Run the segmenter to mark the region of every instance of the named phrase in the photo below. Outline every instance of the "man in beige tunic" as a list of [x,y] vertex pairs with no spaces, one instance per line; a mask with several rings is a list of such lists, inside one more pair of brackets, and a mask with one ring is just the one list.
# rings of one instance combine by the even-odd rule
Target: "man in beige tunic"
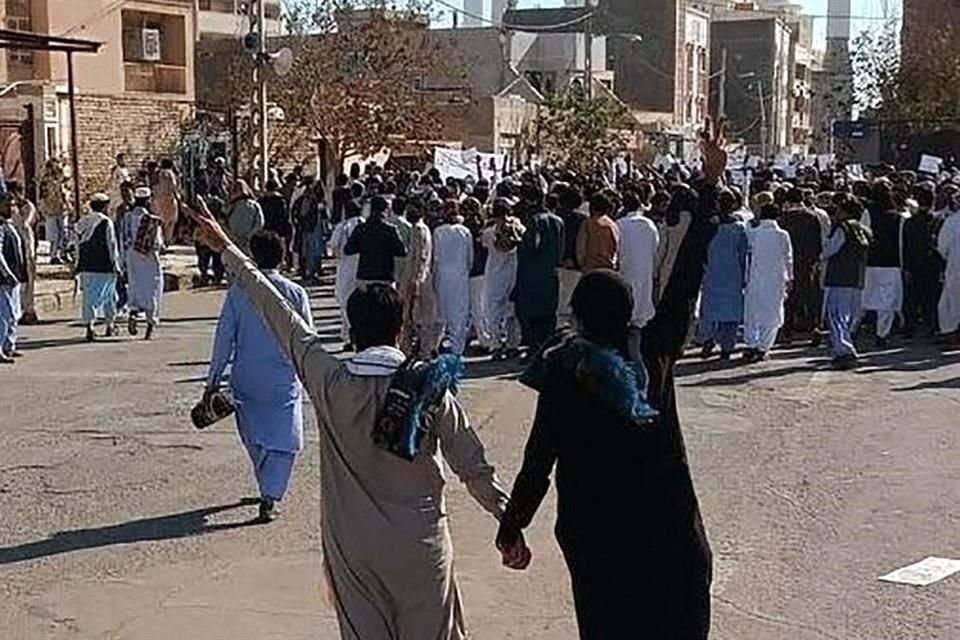
[[154,213],[161,219],[165,246],[172,246],[176,240],[174,236],[179,214],[180,193],[177,184],[177,178],[172,161],[164,158],[161,162],[157,185],[153,190],[152,201]]
[[405,304],[401,349],[409,356],[414,357],[418,354],[425,358],[436,348],[438,340],[435,296],[433,290],[431,273],[432,259],[432,233],[423,220],[422,203],[408,204],[407,217],[412,226],[410,245],[407,256],[407,263],[403,278],[398,284],[398,289]]
[[315,407],[320,434],[322,511],[322,545],[326,572],[333,593],[342,636],[344,640],[463,640],[466,636],[459,592],[453,572],[453,553],[443,492],[445,482],[442,460],[446,460],[477,502],[499,520],[508,499],[491,465],[486,461],[483,447],[456,398],[447,392],[435,407],[416,457],[410,462],[374,446],[371,435],[375,419],[405,355],[397,349],[403,307],[396,291],[386,286],[355,291],[347,306],[357,353],[351,361],[341,362],[325,351],[319,338],[268,281],[229,239],[208,211],[197,217],[199,236],[215,251],[219,251],[235,285],[243,289],[291,359]]

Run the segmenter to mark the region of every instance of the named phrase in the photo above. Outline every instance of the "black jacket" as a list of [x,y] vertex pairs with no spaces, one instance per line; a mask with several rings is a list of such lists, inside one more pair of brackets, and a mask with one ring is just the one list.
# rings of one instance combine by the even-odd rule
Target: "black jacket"
[[23,242],[9,221],[1,221],[0,226],[0,250],[7,265],[14,277],[12,281],[5,277],[4,273],[0,273],[0,285],[11,286],[27,282],[28,276],[26,266]]
[[395,259],[406,257],[406,250],[396,226],[380,218],[373,218],[355,228],[343,249],[346,255],[359,255],[356,279],[367,281],[384,281],[393,282],[395,278]]
[[289,237],[292,233],[292,227],[289,213],[286,201],[281,193],[268,193],[261,197],[259,201],[264,217],[264,225],[263,230],[273,232],[284,238]]
[[870,223],[873,239],[870,248],[867,266],[872,267],[901,267],[901,227],[904,218],[896,211],[875,209],[870,212]]

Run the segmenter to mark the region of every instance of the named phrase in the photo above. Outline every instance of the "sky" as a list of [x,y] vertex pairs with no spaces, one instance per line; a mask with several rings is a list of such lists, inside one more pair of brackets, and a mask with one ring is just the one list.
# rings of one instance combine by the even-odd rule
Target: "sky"
[[[884,23],[876,19],[884,16],[883,8],[884,0],[852,0],[851,14],[858,17],[862,16],[868,19],[854,21],[852,27],[852,33],[854,37],[865,29],[876,28]],[[793,0],[804,5],[807,13],[816,16],[822,16],[815,19],[815,37],[818,43],[824,42],[826,31],[826,17],[828,0]],[[519,4],[522,8],[563,6],[563,0],[520,0]],[[902,4],[900,0],[888,0],[891,13],[896,16],[900,16]],[[486,0],[485,4],[488,15],[490,10],[490,1]],[[451,4],[457,4],[462,6],[462,0],[452,0]]]

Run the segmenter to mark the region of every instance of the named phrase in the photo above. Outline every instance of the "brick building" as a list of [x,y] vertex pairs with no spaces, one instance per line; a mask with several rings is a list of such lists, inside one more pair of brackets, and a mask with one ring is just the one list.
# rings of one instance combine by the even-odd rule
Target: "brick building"
[[[196,42],[206,37],[232,37],[241,32],[247,19],[237,13],[240,3],[235,0],[133,0],[105,3],[100,0],[0,0],[0,16],[7,28],[44,34],[68,36],[104,43],[99,54],[74,56],[78,147],[81,186],[85,192],[104,187],[115,154],[125,152],[133,163],[170,154],[177,145],[182,124],[193,116],[195,101],[194,63]],[[71,138],[67,101],[67,68],[63,54],[7,50],[0,57],[0,148],[6,172],[31,185],[47,158],[68,156]],[[269,28],[278,29],[279,0],[268,0]],[[18,158],[10,151],[19,148]]]

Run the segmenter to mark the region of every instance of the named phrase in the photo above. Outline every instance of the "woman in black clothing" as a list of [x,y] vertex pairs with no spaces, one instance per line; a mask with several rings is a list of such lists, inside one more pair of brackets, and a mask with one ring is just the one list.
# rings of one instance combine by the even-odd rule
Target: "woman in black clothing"
[[582,278],[571,299],[577,331],[558,334],[545,345],[521,380],[539,392],[535,419],[526,447],[524,461],[498,532],[497,545],[508,568],[525,569],[531,559],[521,531],[529,525],[548,489],[555,465],[558,500],[556,535],[570,573],[581,640],[705,640],[709,635],[712,558],[688,465],[677,410],[673,370],[691,321],[694,298],[699,287],[715,206],[716,181],[727,163],[721,140],[714,137],[704,139],[705,175],[692,216],[657,308],[657,318],[643,329],[642,342],[629,326],[633,303],[630,287],[613,271],[595,271]]

